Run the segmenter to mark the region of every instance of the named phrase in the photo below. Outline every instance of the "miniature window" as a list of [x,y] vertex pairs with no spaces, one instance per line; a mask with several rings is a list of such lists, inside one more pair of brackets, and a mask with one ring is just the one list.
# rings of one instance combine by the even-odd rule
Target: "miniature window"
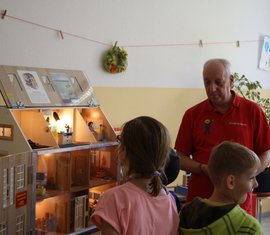
[[23,188],[24,188],[25,184],[25,164],[21,164],[21,165],[16,166],[16,188],[17,190]]
[[3,169],[3,200],[2,198],[3,202],[3,208],[6,208],[7,207],[8,191],[8,169]]
[[12,125],[0,124],[0,139],[7,140],[13,140],[13,127]]
[[20,215],[16,217],[16,235],[24,235],[24,215]]
[[14,201],[14,167],[10,167],[9,180],[9,196],[8,194],[9,200],[9,205],[13,205]]
[[14,201],[14,167],[10,167],[12,168],[7,168],[3,169],[3,208],[5,208],[11,205],[13,205]]
[[7,229],[6,222],[1,222],[0,225],[0,235],[7,235]]

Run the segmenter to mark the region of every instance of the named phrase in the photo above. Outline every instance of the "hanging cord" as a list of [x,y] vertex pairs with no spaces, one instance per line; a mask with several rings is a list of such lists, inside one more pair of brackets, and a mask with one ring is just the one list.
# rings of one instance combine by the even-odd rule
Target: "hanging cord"
[[[146,47],[169,47],[190,46],[197,46],[202,48],[206,45],[228,44],[232,44],[239,48],[241,42],[242,43],[252,43],[263,42],[263,40],[245,40],[239,41],[241,40],[229,41],[209,42],[204,42],[201,40],[197,41],[199,42],[182,43],[152,44],[124,44],[120,46],[128,48],[131,47],[141,48]],[[7,14],[7,10],[3,10],[1,13],[1,18],[3,19],[8,18],[28,24],[29,24],[42,28],[53,31],[55,31],[59,34],[60,33],[61,40],[62,39],[64,39],[64,35],[67,35],[76,38],[88,41],[106,46],[111,46],[111,43],[108,43],[90,38],[85,37],[61,30],[48,26],[37,23],[24,19],[20,18]]]

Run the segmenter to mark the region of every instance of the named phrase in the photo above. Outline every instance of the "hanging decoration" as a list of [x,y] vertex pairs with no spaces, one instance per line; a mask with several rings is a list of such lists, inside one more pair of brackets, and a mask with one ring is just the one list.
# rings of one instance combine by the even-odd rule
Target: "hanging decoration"
[[107,52],[104,57],[104,59],[103,64],[106,71],[112,73],[120,73],[125,71],[127,67],[127,53],[124,49],[117,46],[117,40],[115,44],[111,49],[110,48]]

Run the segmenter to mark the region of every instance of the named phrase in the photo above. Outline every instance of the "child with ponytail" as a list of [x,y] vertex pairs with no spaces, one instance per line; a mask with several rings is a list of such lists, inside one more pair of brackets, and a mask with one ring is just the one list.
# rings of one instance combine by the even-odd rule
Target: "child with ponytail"
[[164,173],[164,168],[168,160],[170,152],[170,137],[168,131],[164,125],[155,119],[147,116],[141,116],[129,121],[124,125],[120,139],[119,152],[119,159],[122,165],[123,176],[126,182],[105,192],[99,201],[96,209],[91,217],[92,222],[97,225],[100,230],[102,235],[142,235],[151,234],[176,235],[179,221],[176,205],[173,197],[162,183],[162,179],[166,177]]

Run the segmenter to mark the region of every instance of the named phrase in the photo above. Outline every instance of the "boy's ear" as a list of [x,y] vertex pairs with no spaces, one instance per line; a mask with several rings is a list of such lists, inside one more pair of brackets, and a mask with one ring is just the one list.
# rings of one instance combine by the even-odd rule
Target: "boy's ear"
[[226,185],[228,189],[234,189],[235,185],[235,176],[233,175],[228,175],[226,178]]

